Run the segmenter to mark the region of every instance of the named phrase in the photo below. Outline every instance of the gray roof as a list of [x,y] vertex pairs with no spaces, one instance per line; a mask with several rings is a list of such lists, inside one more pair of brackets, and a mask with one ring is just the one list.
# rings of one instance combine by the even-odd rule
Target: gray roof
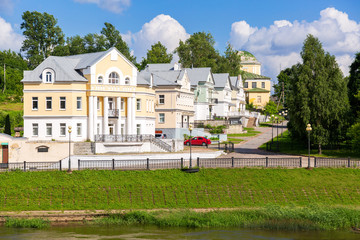
[[142,85],[150,85],[151,73],[143,71],[139,73],[138,72],[137,79],[137,84]]
[[78,60],[78,62],[75,68],[76,69],[84,69],[88,67],[93,65],[103,57],[113,50],[114,48],[115,47],[108,49],[107,51],[91,53],[82,54],[76,55],[66,56],[63,58]]
[[233,76],[231,78],[230,76],[230,81],[233,89],[238,90],[237,85],[237,77]]
[[206,82],[208,78],[209,74],[211,74],[211,68],[187,68],[184,70],[186,70],[191,83],[191,85],[198,85],[199,82]]
[[161,63],[159,64],[148,64],[145,69],[145,70],[150,72],[165,71],[174,70],[174,64],[168,63],[161,64]]
[[[227,82],[229,82],[229,74],[227,73],[216,73],[218,74],[213,74],[214,79],[215,83],[215,88],[225,88]],[[230,88],[232,88],[231,83],[230,84]]]
[[145,70],[141,71],[138,75],[138,82],[139,84],[139,80],[145,82],[150,83],[151,74],[153,78],[153,84],[156,86],[167,86],[172,85],[174,86],[181,85],[177,83],[177,81],[182,79],[186,71],[182,70],[172,71],[153,72],[149,72]]

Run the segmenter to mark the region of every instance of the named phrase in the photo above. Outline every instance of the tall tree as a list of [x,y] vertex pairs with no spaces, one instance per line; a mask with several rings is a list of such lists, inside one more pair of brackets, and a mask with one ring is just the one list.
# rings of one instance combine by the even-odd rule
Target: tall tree
[[296,67],[296,75],[291,81],[292,88],[288,97],[288,103],[290,119],[289,125],[289,129],[294,138],[306,139],[306,126],[309,122],[313,129],[311,133],[312,141],[318,145],[319,154],[322,154],[322,146],[331,143],[338,142],[343,135],[345,120],[343,117],[349,109],[346,82],[343,78],[342,73],[337,64],[334,56],[324,52],[322,45],[318,39],[309,34],[304,42],[301,54],[303,63]]
[[[278,83],[273,85],[274,89],[274,96],[276,96],[279,101],[283,102],[284,107],[287,107],[287,97],[290,93],[291,87],[291,81],[293,81],[295,76],[296,76],[296,72],[299,67],[298,65],[295,65],[290,68],[281,71],[277,77]],[[284,90],[284,94],[282,96],[282,94],[283,89]]]
[[10,115],[8,114],[5,119],[5,123],[4,132],[6,134],[11,135],[11,126],[10,119]]
[[218,52],[214,48],[215,41],[213,37],[210,33],[198,32],[193,34],[184,42],[180,40],[179,45],[175,51],[179,57],[183,67],[211,67],[213,71],[217,69],[217,64],[220,60],[220,56]]
[[172,61],[173,57],[174,56],[170,53],[167,53],[167,49],[164,45],[163,46],[159,40],[157,43],[152,45],[151,47],[152,48],[148,50],[146,60],[144,57],[140,64],[140,70],[144,69],[145,68],[147,64],[156,63],[169,63]]
[[351,123],[355,123],[354,122],[360,115],[360,99],[356,97],[356,96],[360,90],[360,52],[356,54],[354,62],[351,64],[350,68],[350,72],[348,84],[348,95],[350,104],[351,112],[352,115],[350,119],[351,119]]
[[21,29],[23,29],[23,35],[26,36],[22,46],[21,51],[25,51],[28,59],[30,68],[35,68],[39,64],[47,57],[51,54],[55,47],[64,43],[64,35],[61,29],[57,24],[57,21],[54,16],[47,13],[40,13],[36,11],[31,12],[29,11],[25,11],[22,16],[23,21],[21,25]]
[[219,73],[229,73],[231,77],[232,76],[237,76],[240,74],[241,60],[241,56],[239,55],[237,50],[233,49],[232,45],[228,43],[227,47],[225,51],[224,56],[221,56],[218,62],[218,65],[216,69],[214,69],[214,72]]

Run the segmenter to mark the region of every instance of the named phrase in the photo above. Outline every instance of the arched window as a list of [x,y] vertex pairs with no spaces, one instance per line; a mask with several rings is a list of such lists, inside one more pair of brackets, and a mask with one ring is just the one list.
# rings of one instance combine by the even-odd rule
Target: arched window
[[115,72],[111,72],[109,75],[109,84],[118,84],[119,82],[119,75]]
[[130,83],[130,79],[131,78],[127,77],[125,79],[125,85],[129,85]]
[[46,72],[45,76],[46,74],[46,78],[45,82],[48,83],[52,83],[52,73],[50,72]]
[[98,78],[98,84],[102,84],[103,82],[103,78],[104,77],[100,76]]

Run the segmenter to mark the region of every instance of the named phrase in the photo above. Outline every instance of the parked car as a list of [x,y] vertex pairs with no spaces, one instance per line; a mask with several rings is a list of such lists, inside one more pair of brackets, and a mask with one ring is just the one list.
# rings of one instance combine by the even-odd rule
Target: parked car
[[[199,137],[193,137],[191,140],[191,145],[201,145],[206,146],[210,144],[211,144],[211,140],[204,137],[197,136]],[[189,139],[184,141],[184,145],[190,145],[190,141]]]

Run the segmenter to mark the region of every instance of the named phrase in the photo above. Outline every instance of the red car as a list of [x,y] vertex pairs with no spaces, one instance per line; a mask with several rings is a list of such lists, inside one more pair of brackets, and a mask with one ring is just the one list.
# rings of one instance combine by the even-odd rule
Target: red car
[[[211,144],[211,140],[204,137],[193,137],[191,140],[191,145],[201,145],[205,146]],[[184,145],[188,145],[189,147],[190,143],[190,140],[185,140],[184,143]]]

